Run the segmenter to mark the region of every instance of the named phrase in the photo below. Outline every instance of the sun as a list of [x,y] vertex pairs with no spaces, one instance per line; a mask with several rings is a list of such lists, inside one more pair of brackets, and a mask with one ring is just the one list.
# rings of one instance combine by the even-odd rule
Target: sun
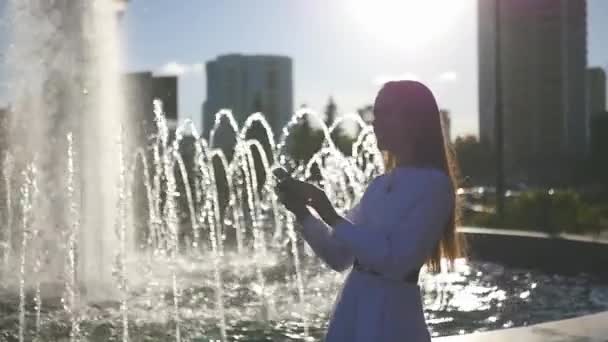
[[374,36],[378,41],[401,48],[418,48],[444,34],[455,22],[462,7],[463,0],[349,0],[348,4],[352,11],[354,19],[360,24],[363,29]]

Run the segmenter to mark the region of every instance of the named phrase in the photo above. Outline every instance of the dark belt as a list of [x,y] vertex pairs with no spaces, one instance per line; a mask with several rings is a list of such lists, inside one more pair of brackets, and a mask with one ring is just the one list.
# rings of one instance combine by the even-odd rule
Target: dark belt
[[[413,284],[417,284],[419,279],[419,277],[420,269],[415,269],[410,272],[404,276],[403,281],[407,283]],[[381,273],[366,267],[365,267],[359,263],[358,259],[355,259],[353,266],[354,269],[358,271],[369,273],[378,276],[382,276],[382,274]]]

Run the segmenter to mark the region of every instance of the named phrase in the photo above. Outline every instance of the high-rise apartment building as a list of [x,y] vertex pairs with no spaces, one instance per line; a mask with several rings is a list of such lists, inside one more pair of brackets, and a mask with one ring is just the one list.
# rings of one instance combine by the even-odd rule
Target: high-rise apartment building
[[242,124],[247,116],[255,112],[261,112],[265,115],[275,134],[279,134],[281,129],[287,122],[293,113],[293,88],[292,61],[290,57],[266,55],[251,55],[231,54],[222,56],[206,63],[207,81],[207,96],[203,108],[203,128],[204,136],[208,137],[215,120],[215,115],[219,110],[224,108],[231,109],[238,123]]
[[[537,183],[563,181],[569,173],[566,167],[573,160],[585,158],[588,148],[589,115],[586,108],[585,79],[586,57],[586,0],[479,0],[478,5],[479,88],[479,132],[481,141],[494,145],[497,84],[501,87],[505,173],[507,180]],[[500,61],[500,73],[497,73],[497,61]]]

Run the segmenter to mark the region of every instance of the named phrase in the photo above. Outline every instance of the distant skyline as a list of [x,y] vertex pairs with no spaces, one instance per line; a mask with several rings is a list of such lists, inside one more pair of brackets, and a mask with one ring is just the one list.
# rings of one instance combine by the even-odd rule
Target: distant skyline
[[[297,1],[263,0],[224,0],[220,2],[181,0],[178,7],[173,0],[132,0],[122,20],[125,71],[151,70],[160,74],[180,74],[179,95],[180,119],[191,118],[200,126],[201,108],[206,92],[204,63],[226,53],[289,55],[294,61],[294,107],[305,104],[321,113],[330,95],[334,98],[340,113],[354,112],[357,108],[371,103],[381,83],[387,79],[405,77],[418,79],[428,84],[437,96],[441,107],[449,110],[452,116],[452,136],[478,133],[477,42],[477,0],[430,0],[423,2],[411,0],[339,0],[328,2],[320,0]],[[608,0],[588,0],[588,65],[608,68],[608,44],[602,44],[608,31]],[[440,3],[447,10],[437,11],[432,8]],[[6,102],[5,95],[0,98]]]

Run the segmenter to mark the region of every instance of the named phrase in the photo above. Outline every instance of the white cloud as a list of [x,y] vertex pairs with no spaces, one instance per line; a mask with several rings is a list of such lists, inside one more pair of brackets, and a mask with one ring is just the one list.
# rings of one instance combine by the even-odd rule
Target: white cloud
[[202,74],[204,70],[204,66],[202,63],[188,64],[183,64],[173,61],[164,65],[155,73],[163,75],[174,75],[179,76],[187,74]]
[[457,81],[459,77],[457,73],[453,71],[446,71],[439,75],[438,78],[440,82],[448,83]]
[[376,86],[380,86],[387,82],[391,81],[402,80],[414,80],[418,81],[420,80],[419,76],[413,73],[407,72],[402,74],[396,75],[381,75],[374,78],[372,82]]

